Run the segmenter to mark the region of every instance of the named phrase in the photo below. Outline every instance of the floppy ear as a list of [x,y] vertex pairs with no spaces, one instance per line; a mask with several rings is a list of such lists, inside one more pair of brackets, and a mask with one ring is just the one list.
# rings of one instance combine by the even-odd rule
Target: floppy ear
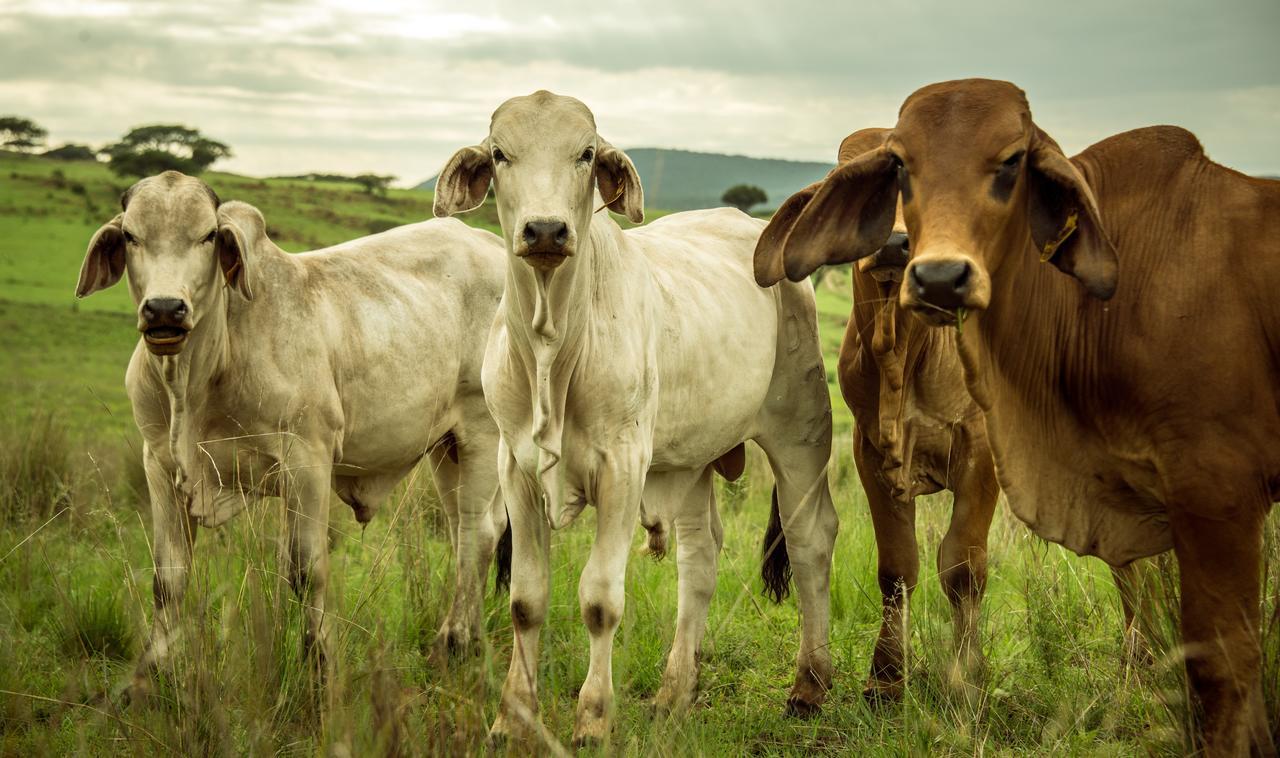
[[597,148],[595,176],[599,190],[608,208],[612,211],[625,216],[634,223],[642,223],[644,202],[641,182],[633,163],[624,152],[601,140]]
[[123,212],[98,229],[90,241],[82,266],[76,290],[76,297],[82,298],[113,285],[118,282],[125,270],[125,242],[122,228]]
[[252,281],[252,260],[257,243],[265,237],[265,221],[257,209],[245,203],[233,201],[221,204],[217,209],[218,229],[215,247],[220,269],[229,287],[236,290],[247,300],[253,300]]
[[1028,212],[1030,233],[1042,260],[1051,262],[1061,270],[1079,280],[1089,294],[1102,300],[1109,300],[1115,292],[1118,275],[1118,256],[1103,227],[1095,196],[1078,169],[1068,160],[1054,141],[1037,128],[1028,157]]
[[433,210],[435,217],[445,217],[474,209],[482,204],[488,192],[493,175],[492,159],[486,144],[461,148],[449,159],[436,182]]
[[754,268],[755,278],[759,286],[768,287],[785,278],[784,259],[784,250],[787,238],[800,215],[822,186],[822,182],[817,182],[795,193],[782,204],[773,215],[757,242],[754,255]]
[[821,184],[812,199],[801,211],[784,243],[783,263],[787,279],[800,282],[820,266],[850,262],[874,253],[884,245],[893,229],[898,193],[898,171],[891,154],[881,146],[837,167]]

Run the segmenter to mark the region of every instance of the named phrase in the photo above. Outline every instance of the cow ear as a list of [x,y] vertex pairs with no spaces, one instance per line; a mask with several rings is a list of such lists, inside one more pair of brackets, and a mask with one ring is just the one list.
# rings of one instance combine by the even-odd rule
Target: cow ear
[[1103,226],[1095,195],[1079,170],[1068,160],[1055,142],[1037,128],[1029,153],[1028,166],[1028,216],[1030,233],[1041,258],[1080,281],[1089,294],[1101,300],[1109,300],[1116,290],[1118,274],[1118,256]]
[[433,207],[434,216],[445,217],[474,209],[482,204],[487,195],[493,175],[493,163],[487,144],[461,148],[449,160],[437,178]]
[[898,194],[898,177],[897,164],[892,154],[882,146],[837,167],[818,187],[817,191],[796,218],[784,244],[783,263],[786,276],[793,281],[801,281],[821,266],[854,261],[872,254],[882,247],[893,230]]
[[758,239],[754,255],[754,272],[757,283],[762,287],[769,287],[786,277],[784,265],[784,250],[788,236],[797,220],[821,187],[823,183],[817,182],[797,192],[787,199],[775,212]]
[[252,278],[254,251],[260,240],[266,239],[265,222],[258,209],[245,203],[233,201],[221,204],[217,209],[218,231],[215,246],[219,267],[228,286],[238,292],[247,300],[253,300]]
[[98,229],[91,239],[82,265],[76,290],[76,297],[82,298],[113,285],[119,281],[125,270],[125,240],[122,226],[123,212]]
[[643,212],[644,204],[643,191],[639,175],[631,159],[623,152],[604,141],[600,140],[596,154],[595,178],[601,195],[607,207],[612,211],[625,216],[634,223],[642,223],[644,218]]

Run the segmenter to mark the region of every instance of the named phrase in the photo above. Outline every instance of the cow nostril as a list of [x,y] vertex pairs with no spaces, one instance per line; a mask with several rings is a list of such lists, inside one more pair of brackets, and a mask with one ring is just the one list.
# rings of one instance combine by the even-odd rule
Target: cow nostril
[[533,245],[536,241],[537,236],[532,223],[528,223],[524,228],[522,235],[522,239],[526,245]]
[[971,267],[967,261],[962,264],[962,268],[958,275],[953,279],[953,288],[958,292],[962,292],[967,289],[968,284],[971,272]]
[[557,246],[562,246],[567,242],[568,234],[567,224],[561,222],[555,236],[555,242]]

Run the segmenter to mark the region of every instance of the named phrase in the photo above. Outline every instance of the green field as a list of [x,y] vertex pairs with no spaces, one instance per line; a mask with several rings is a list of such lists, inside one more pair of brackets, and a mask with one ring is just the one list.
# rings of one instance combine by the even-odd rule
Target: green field
[[[336,513],[330,602],[339,657],[336,674],[322,694],[314,691],[299,659],[300,612],[278,569],[283,520],[279,502],[270,500],[199,540],[196,569],[184,609],[189,626],[175,663],[176,674],[151,702],[126,706],[110,696],[139,649],[151,603],[151,564],[137,439],[123,389],[123,372],[136,338],[127,291],[122,285],[77,303],[72,294],[85,245],[96,228],[115,214],[124,183],[96,164],[61,163],[0,153],[0,557],[0,753],[7,754],[423,754],[479,752],[494,712],[512,641],[504,595],[487,599],[490,650],[481,657],[441,664],[424,655],[447,605],[451,556],[425,468],[417,472],[364,531],[344,508]],[[756,575],[771,481],[761,455],[753,454],[745,480],[719,490],[727,539],[704,652],[699,703],[681,723],[655,723],[648,703],[658,687],[677,608],[675,562],[644,559],[637,533],[614,664],[618,707],[610,751],[629,755],[744,754],[1179,754],[1191,748],[1185,682],[1172,643],[1173,578],[1167,560],[1157,568],[1155,663],[1128,667],[1123,654],[1119,602],[1105,566],[1036,539],[1001,506],[991,534],[990,576],[984,614],[987,675],[979,696],[962,698],[943,684],[950,643],[950,610],[937,582],[934,556],[949,519],[949,497],[929,497],[920,502],[921,582],[913,601],[910,680],[903,702],[872,709],[860,695],[880,617],[874,538],[848,450],[851,419],[835,393],[838,442],[831,471],[841,526],[834,563],[832,652],[838,670],[835,688],[822,715],[805,721],[782,716],[798,638],[794,600],[775,607],[763,598]],[[206,178],[224,199],[242,199],[262,208],[272,237],[289,250],[310,249],[430,216],[430,193],[400,190],[378,199],[350,186],[212,174]],[[594,524],[591,512],[554,538],[552,607],[543,638],[541,705],[549,731],[567,744],[589,649],[575,594]],[[820,287],[820,314],[828,365],[833,364],[850,301],[840,291]],[[1280,628],[1269,629],[1267,680],[1274,725],[1280,716]],[[1269,536],[1268,619],[1280,605],[1280,530],[1273,515]],[[485,205],[470,220],[491,227],[497,219]]]

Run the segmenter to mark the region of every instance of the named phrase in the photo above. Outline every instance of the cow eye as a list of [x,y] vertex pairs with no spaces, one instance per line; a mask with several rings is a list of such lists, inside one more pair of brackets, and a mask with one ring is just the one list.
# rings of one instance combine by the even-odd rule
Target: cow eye
[[130,232],[126,230],[122,230],[123,236],[126,243],[130,245],[136,244],[137,240]]
[[587,147],[583,152],[579,159],[582,163],[590,163],[593,159],[595,154],[593,148]]
[[1025,154],[1025,151],[1018,151],[1004,160],[1001,164],[1001,169],[1007,171],[1017,168],[1020,164]]
[[492,154],[492,158],[495,163],[509,163],[508,158],[502,150],[498,148],[494,148]]
[[207,234],[203,239],[203,243],[210,244],[214,243],[217,235],[217,231],[218,230],[214,229]]

